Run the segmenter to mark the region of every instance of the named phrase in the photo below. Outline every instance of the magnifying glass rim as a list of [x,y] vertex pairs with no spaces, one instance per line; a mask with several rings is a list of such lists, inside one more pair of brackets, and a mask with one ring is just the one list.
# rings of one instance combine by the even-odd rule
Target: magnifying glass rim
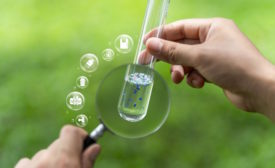
[[[166,113],[162,120],[154,130],[141,136],[140,135],[134,136],[125,136],[117,133],[108,127],[108,125],[106,125],[102,119],[101,113],[98,106],[98,101],[97,96],[98,98],[100,87],[101,89],[102,84],[110,75],[114,71],[115,71],[120,68],[124,66],[126,67],[132,65],[138,66],[142,66],[143,65],[131,64],[124,64],[117,67],[116,67],[110,71],[105,75],[100,83],[96,93],[96,98],[95,102],[96,112],[98,116],[99,121],[106,127],[108,131],[115,135],[119,136],[120,137],[131,139],[136,139],[145,137],[150,135],[154,133],[160,129],[166,121],[170,112],[170,109],[171,101],[169,98],[168,101],[167,111]],[[156,70],[152,69],[160,78],[160,81],[161,79],[164,84],[165,82],[165,87],[167,91],[168,97],[170,97],[170,91],[168,86],[163,78]]]

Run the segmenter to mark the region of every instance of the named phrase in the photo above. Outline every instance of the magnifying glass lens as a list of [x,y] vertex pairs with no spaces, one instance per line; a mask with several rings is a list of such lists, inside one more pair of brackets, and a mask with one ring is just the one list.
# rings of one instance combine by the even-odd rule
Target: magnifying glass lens
[[[102,81],[98,89],[96,99],[96,106],[98,115],[103,124],[107,127],[108,130],[119,136],[127,138],[140,138],[152,134],[160,128],[165,121],[168,115],[170,106],[170,94],[167,85],[159,73],[152,69],[141,65],[130,64],[128,65],[124,65],[116,68],[106,75]],[[134,69],[136,73],[129,73],[129,71]],[[138,79],[140,83],[136,82],[138,77],[143,79]],[[148,81],[141,81],[147,78],[149,78]],[[139,75],[143,74],[143,76]]]

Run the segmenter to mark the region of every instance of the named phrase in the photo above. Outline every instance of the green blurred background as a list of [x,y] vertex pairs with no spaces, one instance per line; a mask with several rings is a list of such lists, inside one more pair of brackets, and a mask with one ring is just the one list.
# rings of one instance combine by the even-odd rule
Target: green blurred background
[[[124,63],[129,63],[133,61],[134,51],[127,55],[117,55],[112,62],[106,62],[101,59],[101,52],[106,48],[113,48],[113,41],[120,34],[131,34],[136,44],[138,38],[146,6],[146,0],[81,0],[77,1],[71,0],[12,0],[0,0],[0,146],[0,167],[6,168],[14,166],[18,159],[25,156],[30,157],[39,150],[48,146],[57,136],[62,125],[72,123],[75,114],[66,110],[65,102],[66,95],[74,89],[76,77],[81,74],[79,67],[79,58],[86,53],[95,53],[100,57],[100,68],[90,76],[91,84],[86,94],[87,100],[86,107],[82,112],[89,116],[89,124],[86,128],[88,132],[98,124],[94,106],[95,93],[99,83],[105,74],[113,68]],[[269,168],[275,166],[275,127],[270,121],[261,115],[245,113],[237,109],[227,101],[221,89],[209,84],[200,90],[191,89],[185,82],[179,85],[175,85],[171,82],[169,74],[169,65],[159,62],[156,68],[163,76],[171,89],[172,101],[170,114],[167,121],[161,129],[153,135],[142,139],[134,140],[125,139],[106,133],[99,143],[102,147],[102,152],[97,161],[95,167],[110,167],[114,168],[129,167],[181,167],[188,168],[194,167],[233,168],[254,167]],[[250,38],[268,59],[275,63],[275,4],[274,0],[171,0],[167,23],[180,19],[200,17],[225,17],[233,19],[244,33]]]

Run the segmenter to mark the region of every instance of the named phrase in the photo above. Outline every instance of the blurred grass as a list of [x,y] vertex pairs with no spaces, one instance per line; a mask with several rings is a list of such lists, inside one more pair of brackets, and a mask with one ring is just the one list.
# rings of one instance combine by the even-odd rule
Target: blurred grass
[[[146,0],[139,1],[119,0],[113,1],[105,0],[77,1],[69,0],[49,1],[27,0],[0,0],[0,7],[0,125],[0,167],[12,167],[18,159],[24,156],[30,157],[37,151],[48,146],[57,136],[62,124],[71,123],[72,114],[66,114],[65,97],[73,88],[76,77],[81,73],[78,67],[80,55],[90,52],[100,55],[102,50],[109,47],[113,48],[112,42],[117,35],[124,33],[129,34],[137,41],[146,5]],[[172,96],[172,103],[170,115],[165,125],[155,134],[144,139],[132,140],[123,139],[107,133],[99,142],[102,146],[102,152],[96,163],[96,167],[186,167],[224,167],[255,167],[268,168],[274,166],[275,130],[273,124],[264,117],[256,114],[250,114],[242,112],[231,105],[224,96],[221,90],[210,84],[200,90],[193,90],[184,83],[180,85],[175,85],[170,81],[169,66],[164,63],[159,63],[156,68],[166,80],[171,90]],[[168,16],[168,23],[179,19],[201,17],[205,18],[219,16],[233,19],[244,33],[248,35],[268,59],[275,63],[275,53],[274,49],[275,41],[275,22],[274,18],[275,4],[274,0],[229,0],[198,0],[194,1],[172,0]],[[128,55],[119,55],[110,63],[105,62],[100,59],[100,69],[91,76],[91,85],[84,112],[90,115],[89,125],[86,130],[90,130],[98,123],[94,110],[94,96],[98,84],[106,72],[119,65],[125,63],[132,62],[134,52]]]

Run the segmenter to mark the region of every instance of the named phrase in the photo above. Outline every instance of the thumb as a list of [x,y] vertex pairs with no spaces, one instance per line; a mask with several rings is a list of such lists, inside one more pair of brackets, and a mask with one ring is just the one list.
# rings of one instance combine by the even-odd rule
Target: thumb
[[185,66],[194,67],[196,61],[198,56],[198,52],[197,48],[193,45],[187,45],[161,39],[157,38],[149,38],[146,43],[147,51],[151,54],[158,59],[174,65],[181,65]]
[[97,156],[100,152],[100,146],[97,144],[95,144],[91,146],[85,150],[82,156],[82,167],[85,168],[90,168],[94,165],[95,161],[95,160]]

